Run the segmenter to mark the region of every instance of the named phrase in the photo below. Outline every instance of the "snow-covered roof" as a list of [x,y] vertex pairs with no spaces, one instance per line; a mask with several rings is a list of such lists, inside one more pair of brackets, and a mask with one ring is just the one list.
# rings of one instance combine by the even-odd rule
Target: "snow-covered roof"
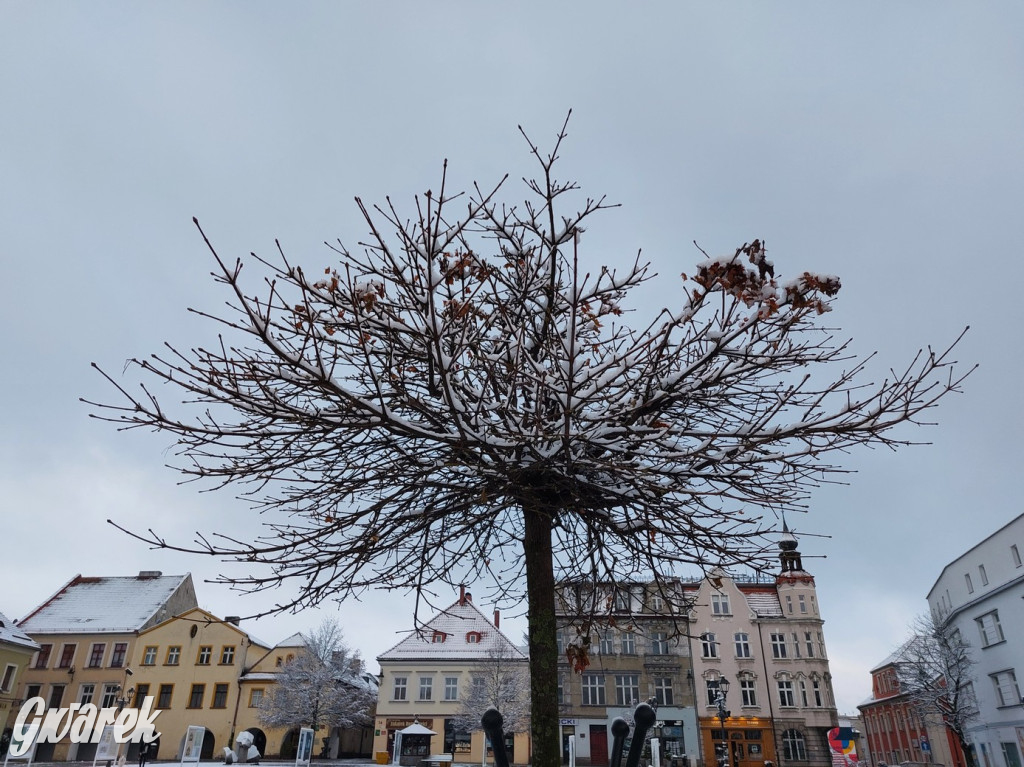
[[29,635],[60,633],[123,633],[141,630],[153,619],[163,619],[158,613],[181,586],[190,579],[190,574],[169,576],[153,573],[141,573],[135,576],[74,577],[54,595],[19,622],[19,627]]
[[485,660],[496,650],[507,648],[510,658],[526,660],[526,655],[499,630],[468,598],[455,603],[435,616],[421,629],[414,632],[377,658],[377,662],[426,659]]
[[26,633],[4,614],[0,612],[0,643],[15,645],[34,651],[39,649],[39,645],[30,638]]
[[751,611],[758,617],[780,617],[784,615],[777,591],[773,588],[769,590],[765,589],[749,590],[741,586],[740,590],[743,594]]
[[273,648],[302,648],[306,647],[306,640],[300,631],[275,644]]
[[894,664],[898,663],[911,647],[916,643],[924,641],[923,637],[915,635],[908,639],[881,662],[872,668],[869,672],[874,673]]

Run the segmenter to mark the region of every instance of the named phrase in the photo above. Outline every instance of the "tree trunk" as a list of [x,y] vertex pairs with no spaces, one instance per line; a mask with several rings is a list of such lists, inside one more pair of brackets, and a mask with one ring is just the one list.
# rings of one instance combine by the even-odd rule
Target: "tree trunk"
[[524,550],[527,585],[529,662],[530,666],[532,757],[532,767],[560,767],[561,761],[557,692],[558,666],[558,652],[556,639],[555,592],[552,543],[552,518],[546,510],[524,508],[525,533]]

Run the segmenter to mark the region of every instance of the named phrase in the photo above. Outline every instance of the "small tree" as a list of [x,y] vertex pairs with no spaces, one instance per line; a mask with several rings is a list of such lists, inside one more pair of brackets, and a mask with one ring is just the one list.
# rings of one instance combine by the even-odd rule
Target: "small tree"
[[316,629],[303,636],[304,646],[291,661],[282,666],[273,687],[261,703],[260,720],[266,727],[309,727],[315,730],[363,726],[372,722],[372,710],[377,701],[376,689],[362,678],[363,664],[358,653],[351,650],[345,642],[342,632],[334,620],[326,620]]
[[966,728],[980,715],[973,687],[973,672],[975,663],[971,657],[969,644],[963,639],[959,631],[950,625],[937,623],[931,615],[925,614],[915,620],[912,627],[914,635],[901,650],[895,665],[900,691],[908,697],[918,715],[925,723],[947,729],[953,734],[968,763],[973,762]]
[[146,385],[133,392],[108,378],[125,399],[120,404],[97,404],[99,415],[123,426],[163,430],[177,438],[181,471],[219,486],[237,485],[260,512],[276,512],[258,540],[202,534],[193,546],[168,541],[153,532],[136,536],[152,545],[270,567],[227,582],[257,591],[294,579],[299,593],[275,609],[287,610],[359,593],[369,587],[408,588],[424,596],[432,583],[493,583],[497,598],[518,599],[525,579],[531,673],[533,760],[536,767],[559,765],[555,579],[604,582],[670,575],[682,566],[711,567],[766,563],[777,511],[803,508],[810,489],[844,470],[829,459],[855,447],[909,444],[893,427],[916,422],[963,381],[947,351],[921,353],[905,368],[877,385],[860,382],[865,366],[816,323],[840,288],[838,277],[801,270],[783,281],[759,239],[697,265],[677,286],[678,304],[647,316],[636,330],[622,320],[628,294],[654,276],[638,258],[623,270],[587,266],[579,251],[594,216],[610,207],[603,198],[583,198],[575,210],[565,206],[578,187],[553,175],[565,126],[548,156],[529,143],[540,169],[522,205],[509,205],[477,186],[466,200],[448,190],[446,174],[404,214],[392,201],[372,209],[356,198],[371,234],[358,251],[335,245],[335,263],[308,273],[284,256],[250,258],[266,274],[261,287],[247,285],[242,259],[224,259],[205,238],[231,299],[224,316],[207,315],[229,333],[211,346],[131,361],[145,377],[167,385],[195,408],[177,415]]
[[481,717],[488,708],[495,708],[502,714],[505,733],[525,732],[529,722],[530,700],[530,688],[529,671],[526,657],[509,644],[503,642],[488,650],[486,661],[471,670],[471,683],[453,722],[457,731],[470,732],[481,729]]

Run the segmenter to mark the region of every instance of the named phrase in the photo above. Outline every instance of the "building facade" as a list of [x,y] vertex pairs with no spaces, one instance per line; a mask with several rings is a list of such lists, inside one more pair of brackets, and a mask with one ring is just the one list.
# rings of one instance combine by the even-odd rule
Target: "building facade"
[[[804,569],[797,542],[784,526],[784,536],[780,544],[780,571],[773,581],[736,579],[721,571],[713,572],[695,587],[690,615],[694,645],[694,674],[698,684],[698,707],[704,763],[711,765],[724,754],[730,767],[764,767],[765,760],[781,766],[824,767],[832,762],[827,732],[839,723],[814,577]],[[717,702],[721,679],[728,680],[729,692],[723,705],[727,714],[723,722]]]
[[11,735],[20,700],[17,693],[22,674],[40,647],[5,615],[0,612],[0,758],[5,754]]
[[[804,570],[795,538],[786,531],[780,546],[780,573],[771,580],[744,579],[716,569],[700,580],[653,584],[620,584],[593,592],[563,583],[559,603],[563,656],[559,687],[563,718],[563,744],[573,739],[577,757],[584,764],[607,765],[611,722],[620,715],[627,719],[637,702],[649,701],[656,705],[659,725],[655,730],[666,756],[685,756],[692,766],[764,767],[764,762],[797,767],[824,767],[832,762],[828,734],[838,721],[814,578]],[[573,673],[574,659],[585,648],[587,664],[580,673]],[[721,701],[722,680],[727,680],[728,693]]]
[[928,595],[928,602],[935,623],[956,631],[969,646],[969,654],[973,662],[973,693],[978,703],[979,717],[968,729],[968,738],[973,746],[975,763],[983,767],[1021,767],[1024,750],[1024,709],[1017,670],[1024,672],[1024,516],[1022,514],[945,566]]
[[963,755],[951,734],[944,728],[930,726],[921,719],[908,697],[901,689],[897,666],[912,639],[872,669],[872,697],[859,705],[868,751],[866,755],[871,765],[895,765],[905,762],[928,762],[947,767],[966,767]]
[[[199,608],[193,608],[138,633],[131,657],[133,694],[128,704],[138,706],[147,695],[154,698],[154,709],[159,709],[158,728],[161,733],[156,752],[150,752],[150,759],[173,759],[180,756],[189,725],[201,726],[205,729],[201,758],[207,760],[219,755],[224,747],[234,749],[236,734],[252,726],[242,705],[239,680],[245,668],[270,649],[249,636],[237,626],[237,619],[222,620]],[[262,730],[257,730],[259,742],[267,743]]]
[[[480,764],[484,760],[486,745],[484,735],[478,724],[474,729],[459,727],[457,721],[464,712],[464,705],[473,693],[470,687],[483,683],[496,662],[508,665],[509,674],[526,674],[528,662],[526,655],[500,631],[497,611],[492,622],[472,603],[472,595],[463,590],[458,601],[436,615],[422,627],[377,658],[381,669],[373,749],[376,755],[386,752],[393,759],[397,733],[412,727],[411,738],[403,734],[400,759],[403,764],[418,765],[421,759],[431,755],[452,754],[456,762]],[[527,720],[512,737],[507,738],[506,747],[512,764],[526,764],[531,760]],[[525,701],[509,701],[510,706],[521,706]]]
[[[126,704],[126,691],[131,687],[130,659],[135,656],[138,634],[172,616],[197,607],[196,596],[190,575],[166,576],[157,571],[143,571],[137,576],[113,577],[84,577],[78,574],[19,623],[19,629],[41,646],[23,675],[18,699],[42,697],[49,708],[66,707],[73,703],[91,703],[101,708]],[[66,739],[56,744],[40,743],[34,755],[37,761],[92,760],[97,744],[75,744]]]
[[617,717],[630,722],[637,703],[649,701],[656,706],[659,725],[654,732],[669,757],[698,753],[698,736],[688,618],[681,582],[663,585],[651,583],[623,583],[593,587],[561,583],[556,601],[560,661],[558,685],[563,761],[567,761],[571,748],[580,764],[607,765],[612,745],[611,726]]

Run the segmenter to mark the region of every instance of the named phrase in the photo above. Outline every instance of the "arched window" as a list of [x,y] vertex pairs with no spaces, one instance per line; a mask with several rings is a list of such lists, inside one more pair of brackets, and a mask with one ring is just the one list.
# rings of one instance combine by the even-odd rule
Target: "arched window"
[[788,761],[792,760],[803,761],[807,760],[805,741],[801,732],[795,729],[785,730],[782,737],[784,755],[784,759]]

